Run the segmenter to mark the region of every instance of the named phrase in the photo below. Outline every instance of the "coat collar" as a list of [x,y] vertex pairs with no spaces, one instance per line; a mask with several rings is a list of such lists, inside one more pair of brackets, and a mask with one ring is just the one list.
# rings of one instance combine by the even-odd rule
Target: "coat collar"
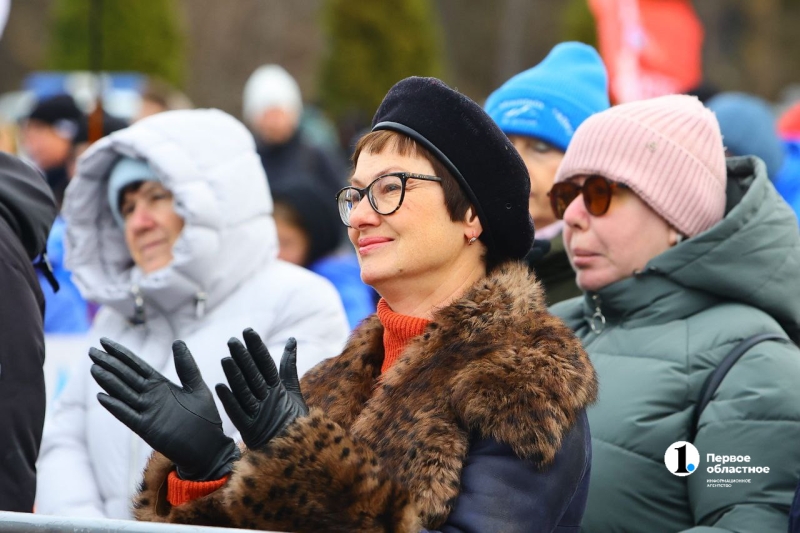
[[508,263],[472,286],[463,297],[436,312],[423,334],[411,340],[396,363],[383,375],[379,374],[383,359],[383,327],[375,315],[365,320],[352,335],[342,355],[324,362],[304,376],[301,387],[310,407],[318,408],[369,446],[404,485],[418,495],[424,524],[438,526],[448,515],[459,491],[462,470],[473,439],[489,439],[509,445],[517,456],[543,466],[552,462],[568,430],[573,426],[583,410],[597,398],[596,374],[581,344],[569,328],[546,310],[542,289],[523,263]]
[[684,319],[720,302],[719,298],[706,292],[681,286],[655,269],[650,269],[619,281],[597,291],[585,293],[582,302],[582,315],[586,324],[591,323],[598,310],[609,323],[625,322],[627,326],[632,327]]
[[583,409],[595,400],[597,388],[595,373],[580,343],[562,322],[548,313],[540,285],[522,263],[508,263],[473,285],[462,298],[438,310],[423,334],[411,341],[395,365],[381,377],[380,370],[384,355],[382,342],[383,328],[376,316],[369,317],[352,335],[342,355],[318,366],[304,378],[303,391],[309,398],[309,404],[317,406],[346,427],[354,427],[381,440],[378,435],[388,430],[382,438],[397,438],[395,416],[439,416],[445,410],[460,430],[509,444],[520,457],[545,464],[552,460],[559,448],[563,436]]

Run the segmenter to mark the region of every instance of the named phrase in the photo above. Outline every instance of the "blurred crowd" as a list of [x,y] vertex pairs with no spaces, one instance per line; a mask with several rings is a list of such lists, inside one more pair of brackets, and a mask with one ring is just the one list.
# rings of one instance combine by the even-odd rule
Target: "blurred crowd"
[[[532,521],[553,524],[546,531],[659,531],[787,532],[794,493],[800,479],[800,230],[800,102],[781,110],[755,95],[702,89],[611,105],[607,70],[595,48],[571,41],[555,46],[541,63],[506,80],[479,106],[516,152],[505,157],[459,136],[472,116],[446,106],[402,109],[431,116],[376,119],[371,132],[386,128],[420,143],[447,170],[473,188],[466,194],[485,228],[462,245],[484,244],[487,277],[509,258],[524,263],[530,286],[541,287],[545,303],[521,330],[557,316],[580,342],[597,374],[597,400],[575,408],[587,416],[587,452],[566,452],[571,433],[558,434],[551,484],[570,497],[534,505],[537,515],[510,506],[508,530],[485,518],[493,506],[464,488],[518,497],[509,484],[494,484],[491,464],[462,478],[455,494],[413,524],[449,531],[478,531],[456,525],[456,518],[498,530],[539,531]],[[84,105],[67,93],[37,99],[19,119],[0,124],[0,246],[4,247],[2,381],[14,380],[16,391],[2,391],[0,423],[20,432],[1,432],[0,507],[56,515],[133,519],[132,498],[148,491],[138,483],[154,447],[178,465],[178,476],[203,484],[229,475],[237,453],[197,478],[147,438],[95,394],[107,389],[92,364],[121,377],[127,372],[86,353],[102,336],[120,344],[175,383],[187,379],[171,342],[185,341],[206,383],[235,382],[219,363],[220,342],[251,327],[273,355],[282,353],[289,336],[297,340],[297,375],[311,374],[301,385],[316,388],[326,364],[378,319],[388,333],[403,293],[366,265],[370,244],[353,236],[371,223],[357,205],[365,198],[381,221],[396,216],[380,202],[396,187],[398,215],[438,170],[385,179],[409,171],[398,163],[369,160],[390,150],[379,139],[365,149],[350,138],[343,147],[330,122],[305,103],[295,78],[280,65],[257,67],[242,90],[242,121],[215,109],[195,109],[182,93],[154,79],[142,90],[136,114],[114,117],[97,101]],[[503,168],[500,156],[523,162],[529,181],[527,207],[536,235],[529,247],[521,229],[492,219],[501,204],[488,190],[510,187],[501,175],[485,175],[480,189],[468,173]],[[402,252],[427,268],[426,257],[451,253],[444,240],[431,237],[441,224],[421,210],[413,212],[428,233]],[[769,467],[738,486],[715,487],[736,471],[708,462],[707,456],[750,457],[738,467]],[[492,220],[492,233],[524,247],[523,253],[495,258],[486,220]],[[562,479],[564,464],[580,456],[590,465],[571,486]],[[222,411],[222,432],[249,444],[246,431]],[[459,337],[441,342],[470,361],[480,353]],[[679,442],[691,443],[700,462],[684,451],[673,470],[667,457]],[[306,395],[336,412],[336,390]],[[561,334],[555,326],[530,336],[531,347]],[[418,265],[398,262],[390,274],[404,280]],[[401,348],[417,346],[428,320],[414,336],[398,337]],[[387,363],[369,379],[394,385]],[[42,364],[62,365],[59,376],[41,376]],[[447,447],[447,440],[419,430],[418,438]],[[512,325],[519,307],[509,295],[505,308]],[[444,127],[424,139],[415,136],[422,129]],[[207,492],[180,500],[194,506]],[[463,329],[490,327],[476,318]],[[366,181],[357,169],[376,166]],[[414,450],[402,456],[412,465]],[[501,431],[488,436],[505,442]]]

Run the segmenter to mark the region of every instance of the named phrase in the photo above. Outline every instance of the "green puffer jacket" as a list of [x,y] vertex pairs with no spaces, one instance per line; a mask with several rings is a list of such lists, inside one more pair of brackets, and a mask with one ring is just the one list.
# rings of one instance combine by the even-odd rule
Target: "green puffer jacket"
[[[800,473],[800,351],[795,344],[769,340],[753,347],[734,365],[701,415],[694,444],[700,453],[700,464],[689,477],[674,476],[665,465],[665,452],[672,443],[688,439],[694,406],[706,377],[742,339],[764,332],[779,332],[797,343],[800,338],[800,234],[795,216],[769,183],[763,162],[754,158],[728,159],[728,203],[724,220],[705,232],[683,242],[650,261],[644,271],[600,290],[556,305],[552,310],[569,324],[584,343],[597,372],[600,386],[599,400],[588,412],[594,447],[589,499],[582,530],[588,533],[644,532],[741,533],[784,533],[788,527],[788,511]],[[769,467],[769,473],[709,473],[706,469],[722,462],[708,461],[707,454],[751,456],[750,463],[725,463],[725,467]]]

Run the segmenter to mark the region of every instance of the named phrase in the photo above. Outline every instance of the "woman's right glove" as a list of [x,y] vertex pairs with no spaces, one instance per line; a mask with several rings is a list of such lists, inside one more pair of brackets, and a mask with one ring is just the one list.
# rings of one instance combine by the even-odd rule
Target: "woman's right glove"
[[232,464],[239,456],[239,451],[233,440],[224,434],[221,420],[212,395],[204,381],[190,352],[182,341],[175,341],[172,346],[175,368],[183,387],[174,384],[125,347],[103,337],[100,342],[106,352],[92,347],[88,353],[93,362],[91,373],[95,380],[108,394],[98,393],[97,398],[104,407],[152,447],[175,463],[179,477],[185,480],[204,481],[220,479],[232,470]]
[[282,357],[279,373],[263,341],[254,330],[249,328],[242,332],[247,348],[236,338],[229,339],[228,346],[232,357],[223,359],[222,366],[231,390],[222,384],[216,385],[215,389],[230,419],[240,432],[242,439],[250,449],[259,449],[285,430],[287,426],[297,418],[308,415],[308,409],[301,394],[296,366],[296,340],[291,337],[287,343]]

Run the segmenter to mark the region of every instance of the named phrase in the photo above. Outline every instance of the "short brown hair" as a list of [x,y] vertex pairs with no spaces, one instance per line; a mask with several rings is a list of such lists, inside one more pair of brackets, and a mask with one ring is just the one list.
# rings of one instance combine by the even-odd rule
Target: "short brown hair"
[[357,143],[352,158],[354,168],[362,151],[371,154],[379,154],[388,148],[401,156],[421,156],[431,164],[435,175],[442,178],[441,184],[443,189],[446,208],[452,221],[464,221],[467,211],[472,205],[457,180],[452,174],[431,152],[409,137],[393,131],[385,130],[380,130],[365,134]]

